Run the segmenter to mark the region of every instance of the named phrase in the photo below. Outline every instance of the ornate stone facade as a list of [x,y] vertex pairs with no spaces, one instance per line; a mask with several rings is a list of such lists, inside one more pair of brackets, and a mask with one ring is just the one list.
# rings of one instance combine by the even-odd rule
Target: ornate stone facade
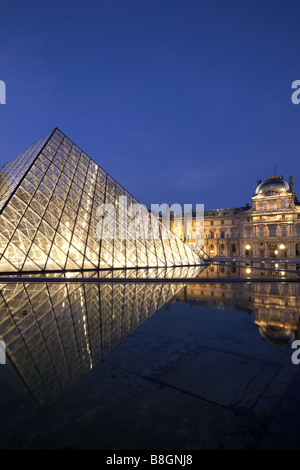
[[[289,185],[280,174],[265,178],[264,182],[259,181],[255,193],[252,197],[252,205],[248,204],[244,207],[210,210],[204,211],[204,251],[212,258],[224,259],[229,258],[273,259],[282,258],[287,261],[300,260],[300,205],[294,191],[294,179],[290,176]],[[186,243],[195,248],[197,232],[193,218],[191,218],[185,239]],[[174,224],[174,231],[179,235],[178,225]],[[184,239],[183,230],[180,237]]]

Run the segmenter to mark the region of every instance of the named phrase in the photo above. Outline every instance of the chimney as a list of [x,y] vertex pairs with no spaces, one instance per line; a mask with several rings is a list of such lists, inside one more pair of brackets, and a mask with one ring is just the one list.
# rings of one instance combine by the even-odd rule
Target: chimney
[[259,186],[262,182],[262,180],[257,180],[257,185]]
[[289,184],[290,190],[293,194],[294,192],[294,176],[290,176],[289,179]]

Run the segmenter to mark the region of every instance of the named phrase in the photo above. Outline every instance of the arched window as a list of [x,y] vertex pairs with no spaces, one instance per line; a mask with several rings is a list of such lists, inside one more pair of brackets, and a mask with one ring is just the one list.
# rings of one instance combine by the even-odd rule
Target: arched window
[[220,253],[220,255],[225,255],[226,253],[225,249],[225,245],[223,244],[221,244],[219,249]]
[[215,251],[214,245],[210,245],[210,255],[214,255]]

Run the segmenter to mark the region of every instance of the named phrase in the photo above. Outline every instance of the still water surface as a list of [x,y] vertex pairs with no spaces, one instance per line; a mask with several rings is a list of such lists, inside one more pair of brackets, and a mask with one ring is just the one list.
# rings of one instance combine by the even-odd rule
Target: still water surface
[[[233,269],[222,265],[212,269],[176,270],[153,275],[171,278],[169,283],[111,283],[109,279],[101,283],[70,282],[20,283],[0,284],[0,338],[6,343],[7,363],[0,366],[1,449],[154,449],[158,450],[227,449],[300,449],[300,408],[299,404],[300,382],[300,367],[292,363],[292,343],[300,337],[300,286],[295,275],[282,274],[283,269],[266,270],[253,266]],[[202,282],[172,283],[172,278],[200,276]],[[264,282],[251,282],[251,276],[264,278]]]

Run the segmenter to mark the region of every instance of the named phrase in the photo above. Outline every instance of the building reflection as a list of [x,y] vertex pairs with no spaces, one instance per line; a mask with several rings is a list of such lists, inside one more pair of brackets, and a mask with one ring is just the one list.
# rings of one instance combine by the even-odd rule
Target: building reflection
[[[2,284],[0,290],[0,339],[5,342],[8,361],[17,373],[18,383],[25,387],[42,409],[47,407],[53,403],[100,362],[157,311],[165,304],[167,309],[171,309],[174,302],[220,309],[245,311],[254,316],[254,321],[262,338],[272,345],[278,347],[288,347],[293,339],[300,338],[300,286],[298,282],[278,282],[267,277],[276,275],[270,271],[265,271],[265,282],[234,282],[235,278],[243,277],[243,268],[227,266],[169,268],[149,270],[105,272],[101,275],[107,276],[107,282],[91,282],[91,277],[85,281],[71,282],[67,279],[62,282],[31,282]],[[111,282],[109,277],[136,277],[145,278],[145,282]],[[198,276],[203,278],[203,282],[187,284],[172,282],[172,278],[189,278]],[[170,282],[156,282],[160,278],[170,278]],[[156,279],[155,283],[151,283],[151,278]],[[230,275],[233,281],[227,281]]]
[[[209,280],[213,275],[216,282],[193,284],[188,284],[174,297],[173,301],[215,308],[226,310],[235,310],[246,311],[254,316],[254,321],[262,338],[274,346],[282,348],[289,347],[293,340],[300,338],[300,284],[296,282],[278,282],[278,278],[282,278],[282,272],[276,268],[263,270],[253,267],[239,267],[220,265],[216,266],[212,265],[199,276],[205,277]],[[264,282],[224,282],[230,277],[234,279],[248,276],[250,280],[252,276],[256,278],[263,276]]]
[[[41,408],[46,408],[84,376],[168,301],[182,289],[183,284],[179,283],[152,284],[147,281],[143,283],[109,283],[109,279],[104,283],[71,283],[67,281],[62,283],[38,283],[2,284],[0,291],[0,338],[5,342],[7,356],[21,380]],[[195,276],[204,268],[184,267],[158,269],[149,271],[139,270],[139,277],[188,277]],[[115,277],[122,275],[134,276],[137,272],[129,271],[114,272]]]

